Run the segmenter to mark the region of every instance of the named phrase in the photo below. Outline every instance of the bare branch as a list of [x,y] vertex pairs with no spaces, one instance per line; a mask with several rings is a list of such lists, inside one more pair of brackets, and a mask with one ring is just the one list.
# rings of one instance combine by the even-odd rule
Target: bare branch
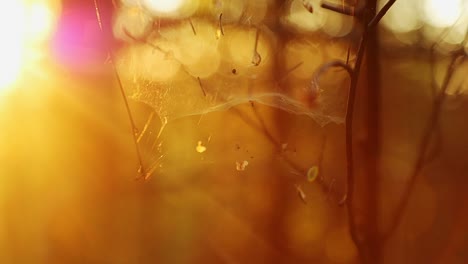
[[351,16],[359,16],[362,11],[362,8],[357,10],[353,7],[341,5],[334,4],[326,2],[322,2],[321,7],[325,9],[339,13],[344,15]]
[[456,67],[465,56],[465,54],[455,53],[452,57],[451,61],[447,69],[447,72],[441,88],[435,101],[421,142],[416,163],[410,175],[409,182],[396,209],[395,217],[392,221],[389,228],[383,236],[384,240],[388,239],[399,225],[403,216],[404,211],[408,204],[410,196],[417,180],[426,162],[426,158],[429,145],[433,135],[433,131],[438,127],[438,122],[442,107],[446,97],[446,93]]
[[[111,48],[107,43],[107,47],[106,45],[108,55],[111,61],[111,63],[115,77],[118,83],[118,85],[127,113],[132,129],[132,136],[134,143],[137,156],[140,167],[138,171],[139,171],[140,175],[138,178],[145,177],[146,173],[143,161],[142,156],[138,142],[138,131],[134,120],[133,115],[130,109],[127,97],[119,74],[117,69],[115,65],[115,61],[113,53]],[[104,33],[103,25],[100,11],[98,3],[99,0],[94,0],[94,4],[97,21],[98,22],[101,33]]]
[[383,17],[396,1],[397,0],[389,0],[385,5],[378,13],[370,22],[368,25],[369,28],[376,26]]
[[[367,19],[363,14],[359,14],[359,17],[364,21],[367,26],[365,26],[358,48],[355,65],[351,75],[351,82],[349,92],[346,119],[346,146],[347,168],[347,188],[346,195],[342,202],[346,203],[347,207],[349,227],[351,237],[356,246],[362,261],[364,261],[365,246],[362,240],[358,235],[354,210],[354,203],[355,179],[354,174],[353,141],[353,121],[354,107],[361,66],[364,58],[366,46],[372,32],[372,28],[376,26],[380,20],[390,8],[396,0],[390,0],[378,14],[372,19],[370,23],[367,23]],[[368,9],[375,5],[375,1],[367,4],[364,8]],[[350,67],[346,64],[345,70]]]

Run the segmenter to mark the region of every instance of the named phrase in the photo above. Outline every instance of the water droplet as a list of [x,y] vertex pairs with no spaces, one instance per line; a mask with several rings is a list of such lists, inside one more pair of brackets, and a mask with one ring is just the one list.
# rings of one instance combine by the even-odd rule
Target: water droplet
[[198,141],[198,143],[196,147],[196,151],[199,153],[201,153],[205,152],[207,148],[204,146],[203,146],[201,141]]
[[307,180],[310,182],[314,182],[318,176],[319,172],[319,168],[316,166],[312,166],[314,167],[309,168],[307,172]]
[[252,63],[254,66],[258,66],[261,62],[262,59],[261,58],[260,54],[256,51],[255,51],[253,56],[252,59]]

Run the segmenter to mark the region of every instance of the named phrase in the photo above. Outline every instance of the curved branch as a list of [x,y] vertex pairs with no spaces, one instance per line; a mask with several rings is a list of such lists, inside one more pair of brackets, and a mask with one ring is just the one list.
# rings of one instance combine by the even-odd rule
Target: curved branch
[[[352,163],[353,162],[352,153],[352,119],[354,111],[355,90],[354,88],[352,93],[350,88],[347,102],[345,123],[346,129],[346,148],[347,170],[347,181],[345,193],[343,197],[339,203],[340,206],[344,205],[347,200],[349,187],[349,183],[354,183],[354,175]],[[322,65],[319,70],[314,73],[312,81],[312,89],[318,89],[319,78],[328,70],[333,67],[337,68],[341,68],[345,69],[351,79],[353,78],[354,72],[352,68],[345,62],[340,60],[333,60]]]
[[342,68],[346,70],[350,78],[352,78],[353,74],[353,70],[346,62],[339,60],[334,60],[329,62],[325,63],[314,73],[312,81],[312,86],[313,84],[314,88],[318,86],[319,79],[325,72],[331,68],[335,67],[336,68]]
[[360,66],[364,56],[364,44],[365,38],[363,38],[360,44],[357,57],[356,65],[354,70],[346,63],[338,60],[329,62],[325,64],[314,74],[313,81],[312,80],[314,86],[318,83],[318,79],[328,68],[336,67],[345,69],[351,78],[351,82],[349,87],[349,91],[346,110],[345,126],[346,146],[346,188],[345,193],[338,205],[347,205],[348,221],[351,238],[356,246],[362,259],[364,253],[364,249],[362,243],[358,237],[356,226],[353,203],[354,201],[354,190],[355,180],[354,169],[353,146],[353,121],[354,109],[357,87],[357,83],[360,70]]

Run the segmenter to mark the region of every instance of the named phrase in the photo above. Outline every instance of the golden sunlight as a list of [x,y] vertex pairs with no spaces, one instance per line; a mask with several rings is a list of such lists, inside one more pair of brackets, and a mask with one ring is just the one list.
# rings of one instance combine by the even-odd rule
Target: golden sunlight
[[451,26],[457,22],[461,15],[462,11],[462,0],[426,0],[424,3],[424,17],[425,21],[435,27],[447,27]]
[[1,72],[0,79],[0,90],[8,89],[18,79],[23,67],[29,60],[31,56],[26,55],[36,54],[34,45],[39,44],[50,37],[54,27],[57,14],[53,13],[58,5],[58,1],[42,1],[8,1],[3,4],[1,10],[3,11],[0,15],[0,31],[6,37],[0,44],[0,68]]
[[[408,32],[419,29],[422,25],[419,16],[417,15],[419,2],[417,1],[396,1],[395,3],[382,20],[382,24],[387,28],[394,32],[399,33],[403,33]],[[388,1],[382,0],[378,2],[381,9]]]
[[156,12],[167,13],[173,12],[180,8],[185,1],[183,0],[145,0],[145,3],[148,8]]
[[40,2],[36,2],[31,4],[28,8],[28,12],[27,35],[28,39],[35,41],[40,41],[48,38],[52,32],[55,22],[53,11],[51,9],[47,4],[42,1]]
[[23,52],[25,25],[25,9],[23,1],[7,1],[2,4],[0,19],[0,32],[5,36],[0,43],[0,90],[8,88],[17,78],[21,70]]

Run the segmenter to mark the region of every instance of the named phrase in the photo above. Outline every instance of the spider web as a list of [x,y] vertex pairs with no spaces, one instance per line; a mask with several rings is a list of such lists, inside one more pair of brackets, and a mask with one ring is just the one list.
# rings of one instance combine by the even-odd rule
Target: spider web
[[292,77],[294,71],[302,66],[303,61],[288,69],[281,66],[281,51],[278,47],[276,35],[265,25],[255,26],[235,24],[221,26],[218,22],[204,18],[192,18],[189,22],[185,20],[176,22],[170,26],[158,27],[142,40],[132,36],[133,32],[117,24],[117,30],[121,30],[120,35],[126,37],[127,42],[117,56],[117,68],[122,77],[123,84],[130,98],[147,104],[152,107],[159,116],[169,121],[188,116],[205,114],[216,111],[224,111],[241,104],[258,103],[282,110],[292,114],[309,116],[322,126],[331,122],[339,124],[344,122],[347,92],[346,88],[347,76],[343,73],[330,71],[320,78],[322,83],[313,85],[312,77],[317,68],[310,72],[310,78],[297,80]]

